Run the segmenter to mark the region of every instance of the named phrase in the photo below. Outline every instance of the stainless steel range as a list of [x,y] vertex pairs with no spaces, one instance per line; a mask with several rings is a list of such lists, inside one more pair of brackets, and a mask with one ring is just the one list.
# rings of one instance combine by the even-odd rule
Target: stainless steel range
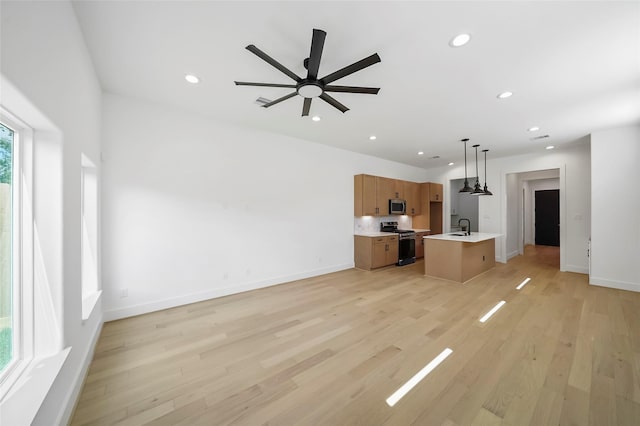
[[399,258],[396,264],[398,266],[414,263],[416,259],[415,256],[415,246],[416,232],[412,230],[406,230],[398,229],[398,222],[381,222],[380,227],[381,232],[393,232],[399,234],[398,241],[399,239]]

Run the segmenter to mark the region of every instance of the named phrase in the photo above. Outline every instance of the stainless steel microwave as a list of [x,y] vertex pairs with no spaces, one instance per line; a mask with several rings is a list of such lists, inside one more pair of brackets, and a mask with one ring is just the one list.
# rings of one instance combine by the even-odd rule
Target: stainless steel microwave
[[389,214],[403,215],[406,214],[406,201],[401,199],[390,199],[389,202]]

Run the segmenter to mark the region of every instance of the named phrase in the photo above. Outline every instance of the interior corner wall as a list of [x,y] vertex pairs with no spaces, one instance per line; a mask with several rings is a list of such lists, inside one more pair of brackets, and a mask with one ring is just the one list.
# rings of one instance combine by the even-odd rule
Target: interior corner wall
[[[82,321],[80,205],[81,152],[85,154],[97,163],[99,159],[100,141],[101,90],[71,4],[65,1],[47,2],[20,2],[2,1],[0,7],[1,72],[29,101],[59,129],[62,135],[61,150],[62,187],[60,191],[62,199],[55,201],[61,205],[61,223],[56,224],[59,241],[52,250],[50,242],[42,241],[42,255],[46,264],[54,259],[61,274],[59,285],[52,283],[62,331],[63,345],[72,349],[34,420],[33,425],[66,424],[82,381],[82,374],[88,364],[102,321],[102,311],[99,303],[89,319]],[[36,143],[34,181],[47,178],[45,171],[52,165],[38,163],[41,153]],[[41,225],[49,218],[35,217],[36,226]],[[53,208],[46,205],[36,205],[36,209]],[[35,139],[42,139],[37,133]]]
[[591,236],[591,267],[590,284],[636,291],[640,291],[640,200],[636,191],[631,190],[640,180],[640,126],[613,129],[591,134],[592,149],[591,154],[592,184],[591,209],[592,213]]
[[514,173],[506,175],[507,204],[506,229],[505,237],[506,239],[506,256],[507,260],[519,254],[518,246],[519,224],[520,223],[518,215],[520,202],[522,198],[520,192],[518,183],[518,175]]
[[224,123],[178,110],[106,93],[103,99],[103,290],[105,319],[115,319],[267,286],[353,267],[354,198],[353,175],[363,173],[415,181],[425,181],[425,170],[302,140]]

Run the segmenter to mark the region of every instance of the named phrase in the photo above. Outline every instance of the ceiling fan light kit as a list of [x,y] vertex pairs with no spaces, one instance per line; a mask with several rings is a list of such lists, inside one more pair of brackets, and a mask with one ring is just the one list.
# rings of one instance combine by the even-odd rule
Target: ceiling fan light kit
[[382,61],[377,53],[334,72],[322,78],[318,78],[318,72],[324,44],[326,32],[318,29],[314,29],[309,57],[304,60],[304,65],[307,70],[307,76],[303,79],[252,44],[245,48],[296,82],[295,84],[264,83],[235,81],[235,85],[248,86],[288,88],[296,90],[289,94],[261,106],[267,108],[298,95],[304,98],[302,116],[309,116],[312,99],[319,98],[344,113],[350,109],[331,96],[327,92],[335,92],[365,94],[377,94],[381,88],[329,85],[333,82]]

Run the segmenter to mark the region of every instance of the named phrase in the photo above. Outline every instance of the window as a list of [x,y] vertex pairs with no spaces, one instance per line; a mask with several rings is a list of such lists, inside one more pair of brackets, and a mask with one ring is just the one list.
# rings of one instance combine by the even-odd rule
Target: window
[[13,238],[15,234],[14,229],[14,193],[12,183],[14,179],[14,130],[0,121],[0,377],[5,377],[4,373],[9,370],[16,358],[16,353],[19,348],[16,341],[19,334],[15,332],[14,305],[15,297],[19,293],[15,287],[16,283],[12,272],[13,268]]
[[100,295],[100,290],[97,265],[98,218],[98,177],[95,165],[88,157],[82,154],[81,159],[82,170],[81,185],[82,203],[81,201],[82,233],[81,251],[82,289],[82,315],[83,319],[88,319]]

